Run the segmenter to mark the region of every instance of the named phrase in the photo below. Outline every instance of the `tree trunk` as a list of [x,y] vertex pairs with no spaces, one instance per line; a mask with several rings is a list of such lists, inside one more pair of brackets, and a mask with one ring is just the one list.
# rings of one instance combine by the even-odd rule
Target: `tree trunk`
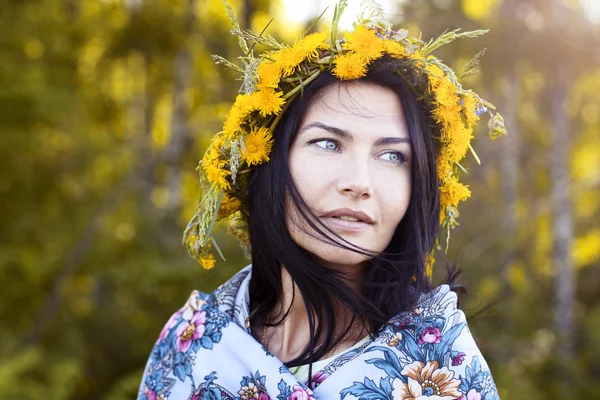
[[508,134],[502,139],[501,156],[500,162],[501,164],[502,180],[503,214],[502,225],[503,237],[506,238],[505,255],[501,268],[505,283],[509,267],[514,262],[516,247],[517,219],[517,200],[519,161],[519,145],[518,118],[518,78],[513,67],[509,69],[506,79],[506,87],[504,107],[505,121]]
[[[515,262],[517,257],[516,253],[518,229],[517,222],[517,208],[519,173],[519,147],[520,143],[519,136],[518,112],[519,96],[519,82],[514,65],[508,68],[505,80],[505,90],[502,108],[508,134],[501,139],[500,156],[500,166],[502,179],[501,188],[502,204],[503,208],[501,226],[503,250],[503,256],[500,262],[501,284],[500,288],[501,298],[505,299],[504,304],[508,306],[503,314],[505,321],[506,338],[515,338],[515,321],[517,317],[514,312],[514,307],[518,307],[518,301],[509,279],[510,268]],[[498,354],[503,363],[508,363],[515,353],[507,350]]]
[[254,12],[256,7],[255,5],[255,1],[251,0],[242,0],[242,16],[240,20],[240,25],[241,29],[251,29],[251,17]]
[[570,385],[572,375],[570,367],[573,363],[574,353],[574,329],[572,312],[575,290],[575,279],[572,259],[570,251],[573,239],[573,222],[571,200],[570,176],[568,163],[570,151],[570,126],[566,108],[566,101],[570,78],[570,69],[566,63],[557,63],[555,71],[555,87],[552,96],[552,145],[550,153],[550,168],[552,187],[551,191],[553,207],[553,232],[554,248],[552,256],[554,265],[556,269],[555,296],[555,322],[558,335],[558,352],[563,370],[562,386],[564,393],[568,393],[567,389]]
[[[150,69],[151,63],[150,56],[145,53],[144,58],[145,87],[144,92],[139,95],[139,100],[132,106],[141,110],[141,119],[143,142],[141,151],[142,155],[142,159],[150,160],[154,160],[155,156],[152,141],[152,135],[154,119],[155,96],[152,89],[152,79]],[[147,164],[145,169],[141,172],[140,185],[141,191],[138,195],[138,203],[141,211],[146,222],[154,221],[156,212],[156,208],[152,201],[152,193],[155,187],[155,176],[156,162]]]
[[[166,218],[171,224],[176,225],[181,204],[181,172],[182,158],[189,136],[188,116],[189,112],[189,105],[185,96],[187,88],[189,87],[193,62],[191,53],[187,46],[184,42],[175,59],[174,68],[173,98],[171,132],[170,140],[165,150],[164,159],[169,171],[167,180],[168,200],[166,207]],[[196,19],[195,10],[197,0],[188,0],[185,31],[188,38],[191,32],[193,24]]]

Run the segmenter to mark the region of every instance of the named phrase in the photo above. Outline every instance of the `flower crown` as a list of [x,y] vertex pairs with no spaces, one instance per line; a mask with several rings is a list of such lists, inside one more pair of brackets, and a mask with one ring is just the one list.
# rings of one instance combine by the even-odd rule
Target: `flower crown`
[[[369,65],[385,55],[402,61],[402,67],[397,70],[417,95],[417,100],[427,107],[432,117],[438,139],[437,162],[440,196],[440,226],[446,230],[446,252],[451,229],[457,225],[458,204],[471,196],[468,186],[459,182],[460,173],[467,170],[459,164],[469,150],[479,164],[480,162],[470,143],[473,136],[473,129],[482,114],[489,113],[489,136],[494,139],[506,133],[502,116],[491,112],[495,107],[472,91],[462,88],[460,81],[473,73],[483,51],[474,56],[458,76],[453,70],[431,54],[434,50],[459,38],[476,38],[488,31],[480,30],[459,33],[459,30],[444,33],[435,40],[424,42],[417,38],[409,37],[406,30],[393,30],[377,2],[369,1],[355,24],[353,32],[343,32],[343,38],[338,38],[338,21],[348,1],[341,1],[336,5],[330,33],[315,33],[299,38],[292,47],[281,44],[271,37],[240,30],[233,8],[225,2],[226,8],[244,56],[239,59],[245,64],[243,68],[219,56],[213,56],[214,60],[240,73],[243,82],[240,92],[226,117],[222,131],[216,134],[198,166],[201,185],[201,200],[184,233],[183,242],[191,256],[199,261],[204,269],[211,269],[215,263],[212,247],[224,259],[212,233],[214,224],[225,221],[228,225],[228,232],[240,242],[247,257],[251,256],[247,223],[247,211],[242,209],[242,200],[247,194],[248,174],[254,166],[268,162],[273,140],[273,133],[287,106],[315,79],[323,72],[329,71],[342,81],[358,79],[366,75]],[[269,50],[255,57],[249,42],[266,46]],[[431,252],[427,258],[427,272],[430,276],[434,260]]]

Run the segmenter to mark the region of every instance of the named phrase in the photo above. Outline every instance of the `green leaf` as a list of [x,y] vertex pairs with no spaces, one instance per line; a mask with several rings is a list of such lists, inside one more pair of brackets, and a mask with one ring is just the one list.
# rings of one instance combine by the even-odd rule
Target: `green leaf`
[[469,60],[470,61],[466,64],[456,78],[460,81],[462,81],[469,76],[474,75],[480,71],[474,69],[479,65],[480,58],[486,53],[487,48],[485,48],[479,52]]
[[[224,5],[225,5],[226,11],[233,29],[233,31],[240,31],[240,27],[235,10],[231,4],[226,0],[222,0]],[[238,36],[238,43],[244,54],[247,54],[249,51],[248,45],[242,36]]]
[[211,59],[218,65],[223,65],[227,67],[228,68],[240,73],[244,73],[244,71],[242,68],[230,61],[221,56],[213,54],[212,56],[211,54]]
[[477,30],[458,33],[461,29],[457,29],[452,31],[443,33],[436,39],[431,40],[421,48],[421,53],[426,56],[436,49],[452,42],[458,39],[463,38],[476,38],[483,35],[490,30]]
[[334,10],[334,14],[331,29],[331,44],[333,45],[337,39],[338,27],[340,18],[348,4],[348,0],[340,0],[336,5]]

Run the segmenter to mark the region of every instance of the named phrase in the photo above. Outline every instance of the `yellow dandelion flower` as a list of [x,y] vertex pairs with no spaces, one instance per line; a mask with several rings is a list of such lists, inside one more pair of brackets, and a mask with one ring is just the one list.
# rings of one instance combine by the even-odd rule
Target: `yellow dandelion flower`
[[235,197],[231,197],[225,194],[223,197],[218,213],[218,218],[226,217],[234,213],[240,209],[241,205],[241,201]]
[[439,81],[436,87],[430,88],[432,89],[432,93],[437,103],[443,106],[454,106],[459,103],[459,99],[458,95],[457,88],[448,78],[444,78]]
[[203,168],[206,175],[208,181],[215,187],[221,190],[227,190],[231,187],[227,179],[227,176],[231,175],[231,172],[223,168],[225,164],[224,162],[214,162],[212,163],[204,164]]
[[325,41],[329,35],[325,33],[313,33],[296,42],[293,47],[303,59],[311,59],[315,58],[319,56],[318,50],[323,50],[327,48]]
[[298,41],[291,47],[267,54],[268,57],[275,61],[265,61],[260,64],[258,68],[258,73],[259,81],[258,85],[259,89],[268,87],[273,88],[277,88],[282,77],[285,77],[293,74],[296,67],[306,59],[312,59],[318,56],[318,50],[327,48],[325,41],[327,34],[323,33],[313,33]]
[[240,113],[247,115],[249,113],[253,110],[252,107],[252,102],[250,96],[246,94],[238,94],[234,103],[232,107],[240,111]]
[[406,57],[406,52],[404,46],[400,43],[393,40],[384,40],[384,49],[385,53],[386,53],[392,57],[397,59],[401,58]]
[[282,77],[286,77],[293,74],[296,68],[304,59],[304,52],[300,49],[294,47],[290,47],[280,51],[274,55],[276,62],[280,67],[282,72]]
[[443,150],[438,155],[436,163],[438,179],[443,182],[452,174],[452,164],[448,153],[444,145]]
[[239,94],[236,98],[236,100],[233,107],[240,111],[239,112],[241,121],[245,120],[255,109],[251,96],[248,94]]
[[457,162],[464,158],[469,148],[469,144],[473,137],[473,130],[464,126],[464,124],[460,124],[462,125],[457,129],[452,132],[450,139],[447,144],[447,151],[449,156],[451,160]]
[[223,127],[223,131],[226,138],[232,138],[236,134],[239,129],[240,124],[243,120],[242,115],[239,110],[235,108],[231,108],[227,115]]
[[332,71],[340,80],[349,80],[361,78],[367,74],[367,61],[356,53],[348,53],[346,54],[337,56],[334,61],[335,65]]
[[463,113],[468,126],[472,127],[479,121],[480,117],[476,113],[476,109],[477,101],[474,95],[470,92],[462,97],[463,103]]
[[353,32],[345,32],[344,37],[347,42],[343,44],[343,48],[348,51],[356,54],[368,61],[372,61],[381,57],[386,48],[385,41],[379,38],[373,30],[361,25],[356,28]]
[[436,107],[432,110],[432,113],[436,122],[442,125],[441,131],[442,135],[441,140],[445,142],[449,141],[454,131],[461,128],[463,124],[460,114],[461,107],[457,103],[457,105],[449,107],[444,106],[440,106]]
[[277,88],[281,79],[282,75],[282,69],[279,63],[267,61],[263,61],[258,68],[258,85],[257,85],[259,89],[266,88]]
[[[412,53],[408,54],[408,58],[409,58],[412,60],[421,60],[424,58],[422,53],[420,49],[414,49]],[[416,64],[418,65],[421,64],[420,62]]]
[[227,116],[223,126],[223,130],[226,138],[229,139],[233,137],[239,130],[240,125],[243,123],[250,113],[254,110],[251,97],[246,94],[239,94],[236,99]]
[[249,165],[257,165],[269,161],[269,154],[270,154],[273,142],[271,134],[267,128],[262,127],[251,132],[246,139],[245,150],[242,156]]
[[219,146],[215,143],[212,143],[209,148],[206,152],[203,157],[203,163],[206,164],[211,164],[217,162],[217,164],[220,156],[219,150]]
[[429,89],[430,93],[433,93],[443,79],[445,75],[442,69],[438,65],[434,64],[430,64],[425,67],[425,70],[429,73],[428,77],[429,85]]
[[285,103],[285,101],[282,97],[283,92],[272,89],[267,87],[251,94],[253,108],[260,111],[260,113],[264,118],[270,114],[280,114],[282,107]]
[[440,203],[441,207],[457,207],[458,203],[467,199],[471,196],[471,192],[466,185],[464,185],[458,181],[456,177],[453,178],[444,183],[440,188]]
[[199,262],[204,269],[208,270],[212,269],[215,265],[216,261],[214,256],[211,254],[207,255],[202,255],[199,261]]

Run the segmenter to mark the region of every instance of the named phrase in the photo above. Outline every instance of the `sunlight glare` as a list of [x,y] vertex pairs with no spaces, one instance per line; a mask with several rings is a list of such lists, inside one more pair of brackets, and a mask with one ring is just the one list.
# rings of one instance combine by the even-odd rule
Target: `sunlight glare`
[[[286,19],[295,23],[302,23],[319,16],[328,5],[329,7],[327,11],[321,19],[327,22],[332,21],[334,8],[337,0],[312,0],[308,1],[288,0],[282,0],[284,16]],[[356,17],[359,13],[361,1],[357,0],[350,0],[348,5],[340,21],[339,26],[344,29],[348,30],[352,28],[352,24],[356,19]],[[386,13],[390,16],[398,11],[395,5],[399,1],[387,0],[380,0],[379,2]]]
[[600,0],[580,0],[582,6],[589,21],[596,24],[600,24]]

